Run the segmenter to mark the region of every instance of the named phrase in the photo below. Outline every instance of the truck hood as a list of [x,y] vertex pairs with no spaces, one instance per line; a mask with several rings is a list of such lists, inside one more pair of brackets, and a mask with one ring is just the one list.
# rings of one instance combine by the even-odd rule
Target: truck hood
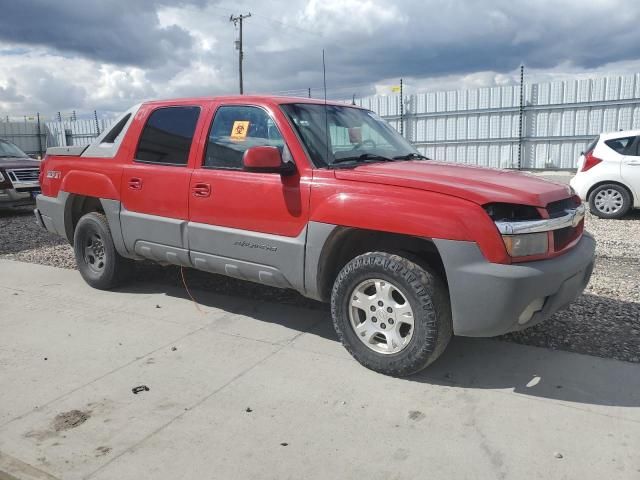
[[566,198],[571,195],[570,187],[564,184],[542,179],[527,173],[443,162],[417,160],[382,163],[364,164],[351,169],[335,169],[335,176],[339,179],[420,189],[459,197],[481,205],[493,202],[530,205],[544,208],[548,203]]
[[0,157],[0,170],[8,169],[31,168],[39,168],[41,163],[40,161],[28,158],[21,158],[17,157],[13,158]]

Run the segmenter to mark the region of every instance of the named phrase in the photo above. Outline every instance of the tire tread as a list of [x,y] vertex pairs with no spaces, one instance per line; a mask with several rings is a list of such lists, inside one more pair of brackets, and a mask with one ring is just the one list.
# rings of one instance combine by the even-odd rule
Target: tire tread
[[[451,312],[448,292],[441,279],[427,267],[423,267],[404,257],[384,252],[370,252],[356,257],[345,265],[336,278],[331,298],[331,309],[334,327],[342,344],[356,360],[369,369],[394,376],[404,376],[416,373],[435,361],[444,351],[452,336]],[[390,275],[403,279],[408,283],[419,302],[419,307],[427,319],[419,319],[416,314],[414,322],[423,321],[427,331],[426,338],[418,342],[419,348],[408,355],[403,351],[398,354],[384,358],[381,354],[362,354],[367,348],[349,340],[346,328],[350,328],[348,314],[344,309],[344,290],[353,286],[347,285],[356,272],[367,271],[385,271]]]

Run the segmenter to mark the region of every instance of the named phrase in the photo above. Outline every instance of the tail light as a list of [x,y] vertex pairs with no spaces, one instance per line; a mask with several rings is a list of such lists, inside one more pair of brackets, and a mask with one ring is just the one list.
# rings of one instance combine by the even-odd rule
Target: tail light
[[593,150],[586,153],[585,154],[585,158],[584,162],[580,171],[585,172],[603,161],[603,160],[593,155]]

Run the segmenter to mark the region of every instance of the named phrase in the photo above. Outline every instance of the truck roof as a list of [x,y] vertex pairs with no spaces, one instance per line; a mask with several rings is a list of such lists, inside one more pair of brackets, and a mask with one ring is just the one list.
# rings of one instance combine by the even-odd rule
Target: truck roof
[[[225,96],[188,97],[182,98],[154,100],[143,102],[143,105],[181,104],[196,102],[210,101],[234,103],[262,103],[279,104],[302,103],[323,105],[326,102],[322,99],[318,99],[302,97],[281,96],[269,95],[229,95]],[[349,103],[336,101],[327,101],[326,105],[344,106],[348,106],[356,108],[363,108]]]

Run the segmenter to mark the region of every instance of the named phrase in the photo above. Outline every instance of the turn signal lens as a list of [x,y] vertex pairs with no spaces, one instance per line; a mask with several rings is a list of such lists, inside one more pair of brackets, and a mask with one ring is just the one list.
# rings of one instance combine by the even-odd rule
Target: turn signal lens
[[593,155],[593,151],[592,151],[585,154],[585,158],[584,162],[580,171],[584,172],[590,169],[603,161],[599,158]]
[[521,257],[544,254],[548,251],[548,232],[542,232],[540,233],[513,235],[503,235],[502,237],[508,254],[512,257]]

